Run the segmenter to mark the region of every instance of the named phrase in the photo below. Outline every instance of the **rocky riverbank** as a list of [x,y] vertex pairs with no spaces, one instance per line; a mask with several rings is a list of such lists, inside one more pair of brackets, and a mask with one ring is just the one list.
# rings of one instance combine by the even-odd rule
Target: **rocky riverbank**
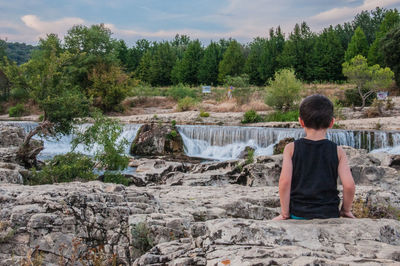
[[[21,184],[25,169],[12,159],[14,146],[0,157],[2,167],[6,164],[16,168],[12,171],[6,167],[0,183],[0,265],[20,265],[25,262],[29,265],[76,265],[114,265],[201,265],[311,265],[315,264],[336,265],[395,265],[400,263],[400,157],[383,153],[370,154],[363,150],[345,148],[357,187],[354,212],[360,219],[338,219],[303,221],[270,221],[279,211],[278,181],[282,159],[281,155],[253,157],[247,155],[245,159],[207,163],[183,162],[172,158],[158,157],[136,159],[131,164],[138,168],[131,177],[135,185],[128,187],[96,181],[85,183],[78,182],[37,186],[25,186]],[[2,128],[8,138],[1,138],[2,149],[19,143],[24,134],[16,128]]]

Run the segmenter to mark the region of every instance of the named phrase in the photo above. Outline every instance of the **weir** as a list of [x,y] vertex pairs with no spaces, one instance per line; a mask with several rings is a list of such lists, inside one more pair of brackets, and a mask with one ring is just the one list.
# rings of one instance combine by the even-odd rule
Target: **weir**
[[[255,155],[272,155],[274,145],[284,138],[292,137],[296,139],[304,137],[304,133],[303,129],[272,128],[258,127],[223,126],[180,125],[176,127],[183,138],[185,151],[188,156],[198,157],[219,160],[227,160],[237,158],[247,145],[255,149]],[[338,130],[333,129],[328,131],[327,138],[333,141],[339,145],[344,145],[359,148],[366,149],[373,152],[384,151],[395,154],[400,154],[400,132],[394,131]],[[57,138],[44,139],[45,148],[39,155],[39,159],[43,160],[51,158],[56,155],[70,152],[72,136],[68,135]],[[131,143],[134,139],[141,125],[139,124],[125,124],[123,128],[122,138],[126,138]],[[11,121],[2,123],[22,127],[27,132],[34,128],[39,124],[32,122],[23,122]],[[91,155],[92,151],[85,151],[82,146],[78,146],[76,151]],[[80,126],[82,130],[90,124]],[[125,152],[129,154],[129,144]]]

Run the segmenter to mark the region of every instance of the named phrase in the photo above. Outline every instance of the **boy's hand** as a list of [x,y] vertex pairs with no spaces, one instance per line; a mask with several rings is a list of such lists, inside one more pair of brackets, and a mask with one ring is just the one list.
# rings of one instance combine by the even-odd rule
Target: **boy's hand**
[[354,218],[352,219],[356,218],[352,213],[351,211],[346,211],[342,209],[341,211],[340,209],[340,217],[349,218]]
[[272,219],[273,220],[277,221],[281,220],[285,220],[289,218],[288,216],[283,216],[281,213],[280,215]]

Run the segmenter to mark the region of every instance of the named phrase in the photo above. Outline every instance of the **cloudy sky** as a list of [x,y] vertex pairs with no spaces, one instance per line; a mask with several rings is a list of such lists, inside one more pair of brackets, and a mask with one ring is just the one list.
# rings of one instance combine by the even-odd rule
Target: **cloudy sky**
[[175,34],[187,34],[193,39],[197,38],[205,42],[225,37],[232,37],[244,42],[250,41],[257,36],[265,36],[269,28],[280,25],[285,32],[290,32],[296,22],[306,21],[313,31],[318,31],[326,26],[352,20],[355,14],[363,10],[370,10],[378,6],[388,8],[400,8],[400,0],[251,0],[104,0],[0,0],[0,38],[15,41],[36,44],[40,37],[44,37],[48,33],[57,33],[61,38],[71,26],[78,24],[88,25],[102,23],[106,24],[112,31],[115,38],[123,39],[129,44],[133,44],[137,39],[144,38],[154,40],[172,39]]

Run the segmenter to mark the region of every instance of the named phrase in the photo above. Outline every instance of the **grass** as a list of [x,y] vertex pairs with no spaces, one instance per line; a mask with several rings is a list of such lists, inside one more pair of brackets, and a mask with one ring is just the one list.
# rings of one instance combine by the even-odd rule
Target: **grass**
[[294,122],[298,121],[299,114],[298,110],[293,110],[295,111],[290,111],[286,112],[276,111],[270,114],[265,117],[265,122]]

